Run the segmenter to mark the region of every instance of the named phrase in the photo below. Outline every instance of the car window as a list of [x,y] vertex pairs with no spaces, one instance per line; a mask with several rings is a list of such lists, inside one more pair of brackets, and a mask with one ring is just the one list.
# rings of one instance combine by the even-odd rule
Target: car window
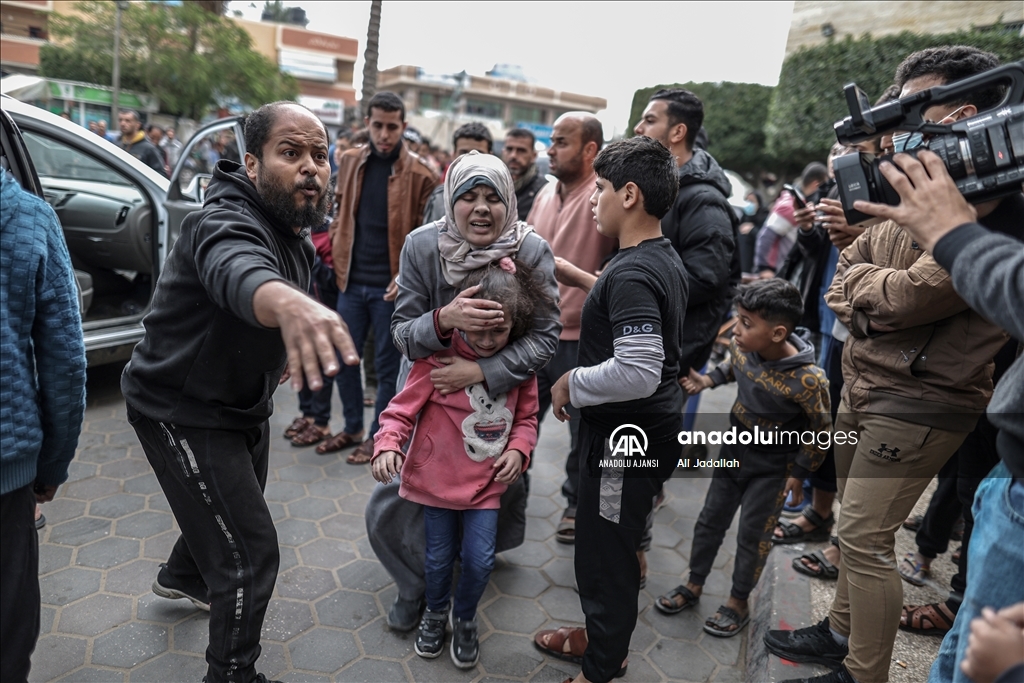
[[121,175],[84,153],[60,142],[26,130],[23,134],[24,141],[41,180],[48,178],[68,180],[85,180],[122,186],[131,186],[130,182]]
[[219,159],[226,159],[241,163],[241,158],[233,126],[228,128],[219,128],[207,132],[194,142],[190,142],[187,158],[183,161],[178,181],[181,192],[186,194],[194,177],[198,175],[212,175],[213,168]]

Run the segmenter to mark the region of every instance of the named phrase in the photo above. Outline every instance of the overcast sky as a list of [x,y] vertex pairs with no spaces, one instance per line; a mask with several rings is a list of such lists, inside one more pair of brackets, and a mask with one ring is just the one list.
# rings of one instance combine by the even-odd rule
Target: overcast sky
[[[624,132],[633,95],[638,88],[673,82],[733,81],[776,85],[781,67],[794,2],[406,2],[383,0],[378,68],[384,69],[403,64],[418,65],[430,73],[453,74],[464,70],[473,75],[482,75],[497,63],[520,64],[527,78],[541,86],[607,98],[608,108],[599,114],[608,137]],[[370,1],[336,2],[285,2],[305,8],[309,21],[308,29],[355,38],[359,41],[359,57],[355,67],[355,89],[360,92]],[[230,1],[228,11],[241,10],[245,18],[259,20],[264,2]]]

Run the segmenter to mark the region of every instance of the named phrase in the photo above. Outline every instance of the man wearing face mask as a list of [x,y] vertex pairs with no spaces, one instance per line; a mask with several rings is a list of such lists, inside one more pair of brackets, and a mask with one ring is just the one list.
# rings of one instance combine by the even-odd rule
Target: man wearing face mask
[[[950,275],[896,223],[888,221],[870,228],[842,253],[826,302],[851,333],[843,352],[844,391],[835,429],[858,434],[857,444],[835,444],[838,488],[843,507],[838,533],[842,555],[835,597],[828,618],[815,626],[795,631],[770,631],[764,638],[768,650],[791,661],[822,663],[834,669],[831,674],[813,679],[816,683],[886,682],[902,605],[902,587],[895,559],[895,534],[929,482],[972,431],[992,396],[992,359],[1007,340],[1005,332],[969,308],[954,290]],[[998,65],[997,57],[972,47],[946,46],[913,53],[900,66],[895,77],[902,97],[987,71]],[[975,206],[980,223],[992,231],[1024,239],[1024,196],[1017,194]],[[923,112],[927,120],[948,122],[972,117],[999,104],[1004,96],[1001,87],[971,93],[965,101],[937,104]]]
[[346,151],[340,158],[336,184],[335,215],[329,230],[334,268],[339,292],[337,303],[339,313],[349,326],[357,348],[363,349],[371,325],[375,340],[374,353],[378,387],[373,424],[364,431],[362,378],[358,367],[347,367],[338,374],[338,385],[345,418],[345,427],[318,447],[317,453],[324,454],[358,446],[346,459],[351,464],[368,463],[373,451],[373,437],[378,427],[377,418],[395,394],[400,356],[391,340],[390,327],[396,295],[400,252],[406,236],[419,225],[429,195],[437,184],[437,178],[424,161],[403,144],[403,134],[406,128],[404,103],[390,91],[380,91],[369,100],[365,121],[371,144]]

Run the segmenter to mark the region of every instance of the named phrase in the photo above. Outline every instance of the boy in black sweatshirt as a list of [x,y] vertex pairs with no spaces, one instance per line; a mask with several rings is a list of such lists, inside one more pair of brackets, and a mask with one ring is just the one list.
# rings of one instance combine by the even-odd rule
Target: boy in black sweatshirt
[[683,392],[678,381],[687,293],[686,271],[671,242],[662,235],[660,220],[670,210],[678,191],[676,165],[670,152],[656,140],[640,136],[612,144],[595,158],[596,190],[591,198],[598,233],[619,239],[620,249],[598,278],[559,263],[557,275],[561,281],[590,290],[582,310],[578,367],[562,376],[551,388],[553,413],[565,422],[567,403],[581,409],[579,494],[576,521],[575,571],[587,628],[547,630],[536,634],[535,645],[549,655],[583,664],[575,683],[603,683],[625,672],[630,637],[636,623],[640,575],[637,553],[653,502],[678,460]]
[[694,372],[681,382],[690,395],[735,380],[739,390],[730,417],[735,437],[724,436],[719,458],[736,466],[716,466],[705,503],[695,527],[688,582],[660,598],[654,605],[665,614],[674,614],[696,604],[720,546],[738,506],[741,510],[731,596],[705,624],[704,631],[717,637],[734,637],[749,621],[748,596],[760,577],[771,546],[770,539],[785,498],[792,492],[796,501],[802,496],[801,481],[823,462],[832,427],[827,380],[822,370],[814,364],[814,348],[794,332],[803,310],[800,292],[786,280],[772,279],[741,286],[735,303],[739,317],[730,350],[730,359],[705,376]]

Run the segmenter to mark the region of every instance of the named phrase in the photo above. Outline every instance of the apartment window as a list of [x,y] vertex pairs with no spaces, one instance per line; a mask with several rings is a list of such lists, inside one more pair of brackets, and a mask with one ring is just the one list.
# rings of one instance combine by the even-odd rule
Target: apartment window
[[450,109],[451,105],[451,99],[449,95],[445,95],[434,93],[421,91],[419,94],[419,108],[422,110],[431,110],[446,111]]
[[467,98],[466,103],[466,113],[472,115],[496,119],[502,119],[504,114],[504,107],[501,103],[483,100],[471,99]]
[[47,35],[45,30],[40,27],[33,26],[29,26],[28,29],[29,37],[36,39],[46,39]]
[[544,123],[544,113],[541,109],[534,107],[512,106],[512,121],[517,122],[521,122],[536,123],[540,124]]

